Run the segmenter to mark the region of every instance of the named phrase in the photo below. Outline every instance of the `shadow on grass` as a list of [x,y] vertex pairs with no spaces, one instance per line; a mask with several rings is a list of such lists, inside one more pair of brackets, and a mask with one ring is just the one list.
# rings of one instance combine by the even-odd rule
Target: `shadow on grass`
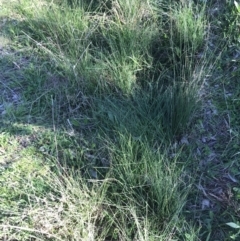
[[[194,109],[195,103],[184,93],[179,93],[179,87],[159,88],[157,84],[143,90],[137,90],[129,97],[120,92],[112,92],[90,93],[79,79],[65,69],[55,65],[54,61],[41,56],[41,52],[27,45],[20,50],[1,49],[0,67],[4,70],[0,75],[0,90],[2,94],[0,102],[1,125],[0,130],[15,137],[23,143],[24,136],[28,137],[34,133],[35,137],[31,139],[29,145],[33,144],[46,158],[56,158],[69,168],[76,167],[76,169],[80,167],[84,176],[87,171],[91,178],[96,178],[97,171],[104,177],[106,168],[109,164],[108,141],[110,140],[118,146],[119,135],[131,136],[135,143],[142,143],[146,141],[153,149],[167,149],[171,141],[179,140],[186,127],[186,121]],[[23,22],[12,21],[20,28],[25,29],[27,24]],[[126,150],[131,153],[131,148]],[[188,108],[191,102],[192,107]]]
[[[95,178],[97,169],[103,178],[110,163],[109,158],[108,142],[112,142],[118,145],[120,135],[130,136],[135,141],[141,143],[147,142],[154,149],[162,148],[163,152],[168,149],[172,140],[184,130],[184,125],[181,125],[187,117],[183,116],[184,120],[179,120],[177,115],[181,110],[174,109],[176,102],[180,101],[174,96],[174,89],[164,89],[156,87],[143,90],[137,90],[130,97],[122,94],[106,92],[93,94],[86,91],[81,87],[81,82],[73,81],[64,70],[56,70],[50,60],[37,56],[37,50],[31,49],[11,50],[6,48],[0,62],[3,71],[0,90],[3,94],[1,100],[1,131],[16,138],[21,146],[28,146],[33,145],[39,153],[43,154],[48,159],[56,159],[68,168],[74,168],[82,170],[82,174]],[[189,99],[180,97],[184,101]],[[34,56],[31,51],[36,51]]]
[[[1,76],[0,89],[3,94],[1,100],[0,106],[2,127],[5,131],[15,135],[23,135],[25,126],[30,125],[42,126],[42,127],[52,131],[52,136],[56,135],[56,131],[63,132],[67,135],[66,139],[74,139],[71,135],[81,136],[80,144],[84,138],[90,144],[89,148],[87,143],[84,148],[89,150],[88,155],[102,148],[100,144],[104,139],[116,141],[116,134],[123,133],[131,136],[137,140],[147,140],[155,149],[161,146],[164,148],[168,147],[170,143],[176,140],[180,140],[183,133],[188,124],[189,118],[197,105],[194,99],[194,90],[192,95],[186,95],[190,93],[184,90],[185,87],[179,84],[166,87],[162,84],[163,80],[156,80],[143,88],[138,88],[130,95],[124,95],[119,89],[117,93],[105,90],[99,92],[89,91],[85,80],[78,78],[71,72],[63,66],[58,65],[50,58],[42,55],[37,46],[33,47],[28,45],[19,46],[15,43],[16,50],[7,47],[2,49],[2,55],[0,61],[1,68],[4,70]],[[18,39],[26,37],[20,30],[27,28],[27,23],[13,21],[17,26],[12,31],[18,31]],[[11,39],[12,37],[11,29],[7,24],[5,34]],[[73,141],[67,141],[63,146],[60,140],[59,147],[69,149],[66,144],[72,145]],[[30,134],[26,127],[26,135]],[[47,143],[51,143],[44,138]],[[16,127],[19,125],[23,127]]]
[[[44,158],[58,160],[68,169],[80,169],[82,175],[93,179],[104,178],[111,163],[111,153],[115,158],[116,165],[119,158],[124,160],[122,173],[114,173],[119,176],[126,185],[128,191],[131,185],[138,186],[143,181],[149,181],[140,179],[145,178],[144,167],[135,168],[137,161],[141,160],[141,164],[150,165],[152,160],[156,159],[155,171],[159,169],[158,163],[159,159],[157,154],[153,157],[146,154],[147,160],[141,152],[142,146],[147,143],[151,153],[161,149],[166,153],[171,142],[180,139],[186,127],[189,115],[194,109],[195,104],[190,96],[185,96],[185,91],[181,92],[181,86],[160,87],[156,84],[144,89],[137,90],[129,96],[125,95],[120,91],[116,92],[107,91],[93,92],[87,90],[81,80],[65,69],[55,65],[54,61],[41,55],[37,48],[19,46],[20,50],[6,50],[6,54],[2,56],[0,64],[4,71],[2,76],[0,89],[3,94],[1,101],[1,130],[19,140],[19,144],[25,143],[24,138],[31,141],[26,144],[29,146],[33,145]],[[157,172],[158,176],[154,177],[156,192],[161,197],[160,188],[170,187],[170,192],[177,182],[180,173],[171,179],[171,169],[168,174],[173,183],[168,186],[167,177],[160,186],[159,181],[165,173]],[[158,212],[161,202],[151,200],[146,199]],[[172,205],[165,199],[166,194],[163,198],[167,204],[166,211]],[[118,136],[125,136],[126,143],[122,143]],[[25,29],[26,23],[22,22],[17,25],[21,30],[21,23]],[[143,191],[141,186],[136,189],[136,193]],[[117,193],[114,184],[112,194]],[[178,204],[177,198],[173,195],[173,200]],[[109,143],[116,148],[110,150]],[[141,206],[145,209],[145,198]],[[175,170],[181,170],[180,165]],[[166,156],[166,161],[171,159]],[[29,139],[29,135],[34,137]],[[141,195],[145,197],[145,192]],[[153,199],[158,198],[153,195]],[[130,172],[135,171],[134,175]],[[129,168],[125,170],[125,166]]]

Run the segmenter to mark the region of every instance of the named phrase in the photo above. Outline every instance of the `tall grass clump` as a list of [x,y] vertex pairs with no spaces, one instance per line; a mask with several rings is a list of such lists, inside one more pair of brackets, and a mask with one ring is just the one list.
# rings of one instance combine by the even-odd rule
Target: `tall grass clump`
[[46,54],[51,56],[61,66],[66,70],[70,70],[78,81],[84,80],[84,84],[91,86],[100,86],[100,88],[115,86],[125,93],[130,93],[136,87],[137,75],[143,70],[150,67],[151,62],[151,58],[148,53],[148,49],[151,41],[156,31],[154,28],[154,14],[148,1],[143,1],[139,2],[135,1],[125,3],[124,1],[113,1],[111,7],[107,8],[108,4],[100,3],[99,7],[104,5],[106,9],[103,13],[91,8],[93,1],[89,3],[89,8],[86,7],[86,3],[74,1],[70,7],[66,2],[59,4],[52,2],[39,7],[37,3],[31,3],[31,7],[24,5],[18,5],[18,11],[22,13],[24,20],[22,23],[25,37],[34,44]]
[[[153,112],[160,112],[161,119],[155,120],[158,126],[164,126],[168,136],[179,136],[186,126],[197,104],[198,98],[198,91],[201,86],[203,78],[207,71],[208,58],[206,54],[208,50],[205,44],[207,37],[208,28],[205,13],[204,5],[200,7],[191,1],[184,1],[167,4],[160,1],[130,1],[116,0],[110,3],[90,1],[88,8],[85,1],[72,1],[71,7],[66,1],[59,3],[55,1],[49,3],[43,1],[41,5],[36,2],[27,7],[25,0],[25,4],[19,5],[17,9],[23,16],[23,20],[18,28],[22,28],[21,34],[32,44],[53,60],[54,71],[64,77],[67,83],[64,87],[64,93],[59,92],[62,98],[70,96],[77,96],[77,90],[83,90],[87,92],[103,95],[116,93],[130,98],[139,95],[135,93],[145,93],[153,96],[153,100],[159,96],[164,96],[164,100],[153,110],[154,103],[148,102]],[[93,9],[95,3],[99,6]]]
[[[119,141],[114,143],[109,140],[108,144],[109,158],[108,173],[104,179],[88,178],[83,177],[80,170],[65,170],[60,167],[53,173],[49,166],[51,162],[40,163],[41,169],[36,168],[36,164],[31,163],[35,158],[22,160],[2,175],[0,181],[9,180],[9,186],[0,188],[1,196],[1,207],[2,211],[0,217],[2,224],[0,224],[0,238],[26,240],[33,238],[47,240],[152,240],[173,240],[193,234],[194,228],[186,225],[184,218],[180,213],[190,188],[184,181],[186,174],[183,168],[178,166],[177,158],[169,159],[166,153],[151,149],[145,141],[134,140],[129,134],[119,134]],[[14,210],[14,218],[10,218],[7,208],[7,201],[11,201],[12,211]],[[23,189],[12,189],[13,185],[20,185]]]
[[156,34],[155,23],[149,21],[155,21],[155,16],[149,5],[148,1],[140,1],[142,2],[134,1],[130,2],[120,1],[113,1],[112,7],[109,12],[110,14],[104,24],[100,25],[99,33],[103,41],[101,46],[98,47],[102,50],[97,62],[100,64],[101,73],[100,75],[104,82],[117,86],[126,94],[131,94],[138,85],[139,77],[145,70],[151,67],[151,57],[148,52],[152,39]]
[[[180,81],[186,81],[190,82],[195,81],[190,79],[195,77],[194,75],[196,70],[199,66],[205,64],[206,59],[203,59],[203,61],[198,62],[198,55],[200,54],[204,57],[206,49],[205,44],[205,40],[208,36],[207,35],[208,28],[204,13],[205,13],[205,7],[198,7],[194,5],[192,1],[186,1],[186,3],[180,4],[172,10],[171,17],[171,43],[173,59],[174,61],[179,62],[176,71],[175,75],[180,75]],[[200,74],[200,78],[202,77],[200,72],[196,74]],[[177,78],[177,76],[174,77]]]
[[77,64],[77,60],[80,60],[80,56],[84,55],[89,44],[88,39],[92,32],[89,22],[83,8],[72,9],[66,5],[62,6],[55,5],[54,3],[48,3],[46,2],[40,5],[36,2],[32,2],[31,6],[19,5],[17,7],[18,11],[22,13],[24,17],[22,24],[24,31],[23,33],[33,45],[35,44],[41,50],[60,63],[62,62],[72,68]]
[[[149,147],[147,142],[139,140],[135,140],[127,134],[120,134],[118,143],[113,144],[109,144],[111,165],[107,178],[111,178],[113,182],[108,184],[108,194],[111,210],[115,212],[115,208],[120,208],[123,215],[119,213],[116,217],[114,225],[117,225],[115,229],[116,240],[171,240],[171,234],[174,230],[175,222],[180,218],[179,213],[183,206],[189,189],[184,182],[184,170],[179,167],[177,163],[177,159],[170,160],[165,153],[158,150],[153,150]],[[179,191],[185,189],[185,193],[180,194]],[[183,234],[176,232],[175,237]]]
[[154,68],[152,85],[155,92],[165,96],[165,101],[163,109],[166,113],[163,119],[163,123],[167,129],[171,132],[173,136],[178,136],[183,131],[197,107],[199,99],[198,94],[204,80],[204,76],[210,71],[208,64],[211,57],[206,42],[209,30],[207,25],[207,21],[205,17],[205,9],[204,5],[201,7],[194,5],[192,1],[182,1],[179,3],[174,2],[168,6],[163,3],[158,3],[158,13],[162,15],[162,23],[159,32],[159,38],[153,42],[152,54],[153,58],[153,64]]
[[[113,1],[111,8],[108,9],[107,13],[101,14],[98,12],[89,12],[81,5],[70,9],[67,4],[58,5],[56,4],[46,4],[40,7],[33,4],[31,8],[20,5],[20,12],[24,14],[30,37],[32,33],[33,40],[49,43],[52,43],[55,54],[59,53],[62,57],[68,60],[71,56],[76,62],[71,63],[73,67],[79,66],[86,61],[86,57],[93,55],[92,63],[88,70],[92,71],[97,69],[98,65],[94,68],[99,55],[106,58],[107,65],[119,61],[119,69],[123,61],[136,63],[134,69],[140,71],[147,62],[149,68],[151,64],[151,54],[149,50],[151,49],[155,52],[156,60],[175,59],[176,63],[185,56],[192,60],[194,56],[200,49],[206,36],[206,28],[204,16],[204,8],[200,9],[194,7],[191,1],[186,1],[182,3],[169,4],[168,7],[160,3],[156,5],[154,2],[144,1],[139,2],[135,1],[128,2],[120,1]],[[28,13],[34,9],[34,14]],[[166,56],[161,56],[161,50]]]
[[[157,126],[161,126],[170,139],[180,135],[186,127],[197,105],[198,99],[198,91],[201,86],[203,78],[207,71],[208,58],[206,43],[208,28],[204,13],[204,5],[200,8],[189,1],[176,2],[169,4],[157,1],[131,1],[115,0],[110,3],[90,1],[89,5],[84,1],[72,1],[72,5],[65,1],[59,4],[56,0],[50,3],[45,2],[37,8],[38,3],[33,3],[29,6],[19,4],[17,10],[23,14],[23,20],[20,25],[24,38],[36,47],[40,49],[43,54],[53,60],[54,71],[65,78],[66,84],[63,91],[55,94],[67,99],[71,96],[78,96],[79,90],[92,94],[100,96],[109,95],[124,96],[137,102],[141,94],[153,97],[148,100],[149,108],[154,113],[159,112],[152,121]],[[155,99],[162,101],[157,105]],[[153,114],[149,113],[149,119]]]

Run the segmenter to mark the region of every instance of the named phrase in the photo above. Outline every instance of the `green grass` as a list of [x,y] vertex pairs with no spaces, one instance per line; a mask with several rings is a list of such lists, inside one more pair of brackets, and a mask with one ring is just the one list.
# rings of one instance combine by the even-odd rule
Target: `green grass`
[[[113,1],[46,1],[12,0],[1,3],[0,24],[0,68],[4,70],[0,74],[0,192],[0,240],[139,240],[143,241],[164,240],[237,240],[239,219],[239,116],[239,86],[237,65],[239,61],[237,49],[239,45],[231,29],[240,22],[234,4],[227,3],[228,8],[220,11],[215,19],[211,19],[211,12],[216,8],[214,1],[207,3],[187,0],[179,2],[150,0],[136,1],[117,0]],[[231,227],[226,223],[234,223],[236,230]],[[228,36],[227,40],[223,41],[223,36]]]

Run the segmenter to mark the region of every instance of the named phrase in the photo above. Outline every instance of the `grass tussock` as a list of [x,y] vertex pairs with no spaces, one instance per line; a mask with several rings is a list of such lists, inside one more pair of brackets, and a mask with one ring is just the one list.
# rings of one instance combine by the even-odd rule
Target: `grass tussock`
[[[1,129],[0,141],[0,240],[92,240],[112,241],[139,240],[143,241],[164,240],[209,240],[213,232],[202,230],[209,218],[203,219],[196,214],[201,205],[193,203],[192,194],[194,179],[202,176],[198,161],[200,150],[194,143],[190,145],[186,137],[191,131],[198,116],[196,112],[201,109],[201,101],[208,78],[219,63],[216,54],[220,52],[214,42],[211,19],[208,15],[208,3],[186,0],[177,2],[171,1],[144,0],[140,1],[112,0],[65,0],[17,1],[11,0],[8,4],[5,0],[0,18],[3,28],[1,34],[7,44],[1,52],[0,66],[4,71],[0,75],[0,90],[3,94],[0,98]],[[237,100],[233,102],[224,101],[230,106],[234,106],[234,110],[229,108],[232,112],[237,113]],[[239,139],[235,131],[234,142]],[[234,157],[238,153],[233,147]]]
[[[178,219],[188,191],[190,187],[184,182],[186,173],[177,166],[177,158],[170,160],[158,151],[152,151],[146,144],[139,141],[135,141],[130,137],[120,135],[118,144],[109,143],[110,162],[108,166],[108,172],[104,178],[97,178],[92,175],[92,179],[82,177],[81,171],[70,171],[60,168],[53,173],[50,168],[43,164],[37,162],[36,150],[32,150],[32,159],[24,159],[26,149],[22,151],[20,159],[0,177],[2,183],[8,180],[8,186],[1,189],[1,217],[2,221],[1,227],[1,237],[6,238],[12,237],[19,240],[35,238],[47,240],[105,240],[110,238],[114,240],[172,240],[171,235],[178,236],[184,235],[192,232],[191,227],[175,229],[175,225]],[[96,175],[101,177],[101,169],[95,168]],[[185,194],[179,191],[184,188]],[[11,210],[8,209],[11,203]]]

